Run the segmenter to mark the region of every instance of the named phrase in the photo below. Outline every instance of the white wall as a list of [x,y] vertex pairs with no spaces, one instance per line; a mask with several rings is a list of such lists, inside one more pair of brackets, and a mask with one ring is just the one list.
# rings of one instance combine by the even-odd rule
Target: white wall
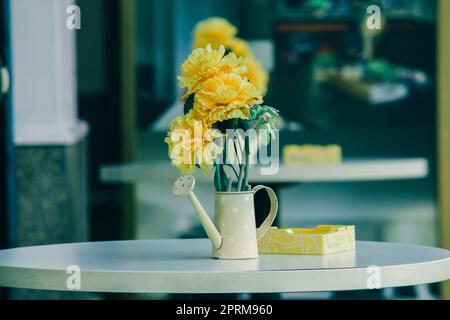
[[62,145],[75,143],[87,133],[87,125],[77,119],[77,99],[75,37],[77,31],[68,30],[66,26],[67,15],[66,10],[73,0],[41,0],[37,1],[21,0],[13,0],[11,4],[12,54],[12,78],[14,121],[14,141],[16,145]]

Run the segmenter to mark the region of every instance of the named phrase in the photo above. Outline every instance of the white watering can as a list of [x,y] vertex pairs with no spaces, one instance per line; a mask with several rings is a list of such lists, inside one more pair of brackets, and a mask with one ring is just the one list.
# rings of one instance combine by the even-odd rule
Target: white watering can
[[[257,240],[261,238],[271,227],[277,213],[278,205],[276,194],[271,188],[261,185],[254,187],[251,191],[237,192],[215,192],[215,208],[214,223],[203,207],[193,191],[195,186],[195,178],[192,176],[182,176],[175,183],[173,187],[173,193],[177,196],[187,196],[190,200],[203,227],[212,244],[213,250],[213,256],[220,259],[249,259],[258,257],[258,251]],[[260,227],[256,228],[255,222],[254,199],[254,194],[261,189],[265,189],[269,196],[271,203],[270,211],[267,217]]]

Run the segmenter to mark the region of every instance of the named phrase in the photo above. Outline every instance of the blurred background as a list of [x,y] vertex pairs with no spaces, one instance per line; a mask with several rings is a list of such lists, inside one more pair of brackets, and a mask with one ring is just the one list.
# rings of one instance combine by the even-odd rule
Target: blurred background
[[[291,144],[341,145],[344,160],[390,159],[421,160],[427,173],[418,178],[369,181],[290,183],[277,186],[280,199],[279,227],[311,227],[318,224],[355,224],[358,240],[401,242],[435,246],[450,246],[449,205],[442,201],[442,190],[448,190],[448,177],[443,175],[449,155],[445,145],[450,144],[450,137],[442,135],[450,124],[439,116],[448,106],[444,104],[450,79],[450,70],[443,70],[444,56],[440,47],[443,19],[450,19],[450,11],[439,14],[440,0],[226,0],[43,0],[39,1],[1,0],[1,64],[10,75],[9,88],[1,96],[1,129],[0,248],[65,242],[202,237],[203,233],[192,208],[184,199],[173,199],[171,187],[178,174],[170,165],[164,140],[172,118],[182,112],[177,78],[179,67],[192,50],[192,31],[197,22],[210,17],[223,17],[239,29],[238,36],[248,41],[256,56],[271,75],[265,103],[280,110],[284,125],[280,135],[280,147]],[[307,294],[284,294],[277,297],[284,299],[396,298],[429,299],[450,298],[448,288],[444,290],[437,284],[416,287],[373,291]],[[1,298],[116,298],[122,295],[85,295],[29,290],[2,290]],[[368,32],[363,26],[368,16],[366,8],[374,3],[382,8],[383,29],[376,33]],[[209,210],[213,207],[212,183],[205,181],[197,186],[196,192]],[[81,29],[67,29],[68,6],[77,4],[81,11]],[[143,298],[173,298],[169,295],[144,295]]]

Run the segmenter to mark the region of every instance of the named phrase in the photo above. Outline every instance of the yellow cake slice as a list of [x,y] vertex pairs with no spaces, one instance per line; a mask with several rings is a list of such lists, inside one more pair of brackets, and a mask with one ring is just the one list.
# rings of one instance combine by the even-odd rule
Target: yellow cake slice
[[289,165],[296,165],[301,164],[305,165],[324,164],[340,164],[342,161],[342,153],[340,145],[317,146],[319,145],[286,145],[283,150],[283,158],[284,164]]

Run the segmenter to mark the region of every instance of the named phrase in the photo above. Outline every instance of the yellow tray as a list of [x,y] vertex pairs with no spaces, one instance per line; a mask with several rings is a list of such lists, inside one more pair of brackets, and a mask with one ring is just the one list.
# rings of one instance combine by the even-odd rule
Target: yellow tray
[[313,229],[279,229],[273,226],[258,242],[258,251],[262,254],[290,254],[313,255],[323,255],[351,251],[355,250],[355,226],[324,226],[318,226]]

